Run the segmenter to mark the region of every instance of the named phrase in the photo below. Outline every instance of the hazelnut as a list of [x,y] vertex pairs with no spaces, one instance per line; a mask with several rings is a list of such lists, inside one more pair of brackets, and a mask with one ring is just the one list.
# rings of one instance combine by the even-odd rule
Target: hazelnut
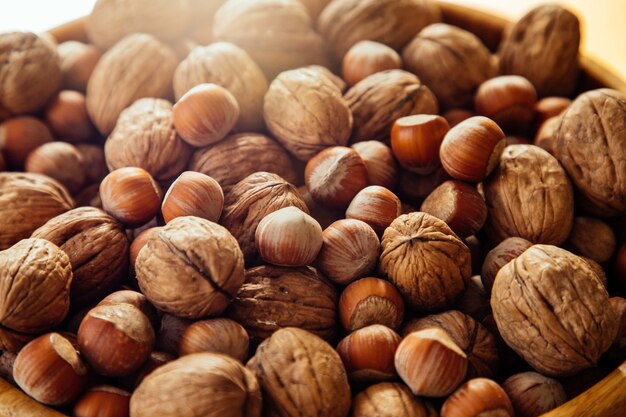
[[80,153],[83,164],[83,168],[85,175],[85,185],[92,184],[100,185],[99,184],[109,172],[108,168],[106,164],[104,151],[101,146],[93,144],[80,143],[75,145],[76,150]]
[[398,178],[398,166],[391,148],[383,143],[378,141],[365,141],[356,143],[351,146],[359,155],[365,164],[367,171],[369,184],[381,186],[391,190],[395,188]]
[[104,211],[110,214],[126,226],[131,227],[140,226],[150,221],[159,211],[162,196],[160,188],[148,172],[143,169],[135,167],[125,167],[113,171],[104,178],[100,186],[100,194]]
[[110,386],[98,386],[91,389],[81,396],[73,408],[73,417],[129,417],[129,407],[131,394],[120,389]]
[[26,345],[18,354],[15,360],[13,371],[13,376],[17,385],[29,395],[39,402],[50,405],[60,405],[72,403],[78,396],[88,381],[88,371],[79,353],[71,340],[58,333],[49,333],[35,339]]
[[561,116],[555,116],[550,118],[543,122],[537,131],[533,141],[533,144],[542,148],[554,156],[555,155],[556,139],[556,131],[561,122]]
[[384,187],[373,185],[362,189],[352,200],[346,211],[346,218],[351,219],[355,219],[363,221],[372,227],[377,233],[381,235],[389,224],[401,214],[401,203],[399,199],[395,194]]
[[466,120],[477,115],[474,112],[466,109],[458,108],[454,108],[449,110],[441,115],[448,121],[450,127],[453,127],[465,120]]
[[462,240],[466,245],[470,249],[472,262],[472,273],[478,275],[481,273],[481,269],[487,252],[487,249],[480,239],[476,236],[470,236]]
[[47,125],[38,119],[30,116],[21,116],[8,119],[0,124],[0,150],[6,159],[7,167],[15,169],[22,169],[28,155],[35,149],[44,144],[52,141],[53,137]]
[[352,417],[436,417],[438,414],[432,405],[426,402],[421,398],[414,396],[411,392],[404,384],[398,383],[383,382],[369,387],[355,396],[352,405]]
[[433,190],[446,181],[453,178],[441,167],[440,167],[431,174],[425,175],[419,175],[407,170],[403,170],[400,175],[399,188],[401,197],[403,201],[409,202],[418,208],[423,201]]
[[365,164],[357,152],[351,148],[339,146],[324,149],[307,162],[305,170],[305,182],[312,197],[319,203],[332,208],[342,209],[347,207],[358,192],[368,185],[368,176]]
[[151,322],[153,329],[158,329],[160,325],[160,321],[159,314],[152,304],[150,304],[145,295],[137,291],[131,290],[120,290],[112,293],[103,298],[97,305],[100,306],[111,306],[121,304],[129,304],[134,306],[140,310]]
[[131,243],[129,249],[130,266],[134,268],[139,251],[144,247],[147,242],[148,238],[154,233],[161,229],[161,227],[151,227],[144,230],[136,236]]
[[457,390],[445,401],[441,410],[441,417],[478,417],[486,415],[495,415],[505,417],[514,417],[514,412],[511,402],[503,388],[495,382],[489,379],[483,378],[476,378],[467,382]]
[[45,110],[45,119],[54,134],[56,138],[72,143],[85,142],[89,141],[96,135],[96,131],[87,113],[85,96],[81,92],[65,90],[60,92],[47,106]]
[[436,170],[440,165],[439,150],[444,137],[450,128],[447,121],[443,117],[436,115],[413,115],[397,119],[394,123],[391,132],[391,146],[394,153],[399,162],[404,168],[422,175],[430,174]]
[[395,50],[384,44],[368,40],[364,40],[356,43],[351,47],[343,57],[342,66],[342,76],[349,86],[352,86],[368,76],[378,72],[393,69],[402,69],[402,63],[399,55]]
[[445,136],[440,149],[440,156],[443,167],[450,175],[456,179],[472,182],[479,182],[485,179],[497,166],[506,143],[504,133],[494,121],[482,116],[475,116],[460,123],[449,131]]
[[235,125],[239,117],[239,106],[236,99],[228,90],[215,84],[201,84],[192,88],[181,97],[173,107],[174,124],[177,131],[186,142],[193,146],[202,147],[222,140]]
[[43,174],[58,181],[66,187],[71,193],[75,193],[80,190],[85,181],[85,173],[84,164],[80,153],[75,147],[68,143],[62,142],[51,142],[40,146],[31,152],[28,156],[25,162],[25,171],[33,173]]
[[536,102],[535,107],[535,126],[536,128],[540,126],[549,119],[560,115],[567,109],[572,102],[571,99],[564,97],[558,97],[555,96],[551,97],[545,97]]
[[61,60],[62,86],[64,89],[77,91],[85,93],[89,79],[95,67],[102,55],[102,53],[96,46],[76,41],[67,41],[58,45],[57,50]]
[[464,238],[476,234],[483,226],[487,218],[487,207],[483,197],[474,186],[455,180],[450,180],[445,182],[432,191],[424,201],[421,206],[420,211],[428,213],[444,221],[459,237]]
[[383,325],[394,330],[398,328],[404,317],[404,302],[401,295],[395,287],[389,282],[378,278],[369,277],[360,279],[348,285],[341,294],[338,307],[340,320],[345,329],[350,332],[375,324]]
[[12,383],[10,384],[16,385],[13,376],[13,370],[14,364],[17,354],[9,351],[5,351],[0,354],[0,377],[6,381]]
[[157,350],[166,352],[166,353],[178,356],[180,348],[180,341],[185,330],[192,322],[188,320],[185,320],[169,314],[165,313],[162,315],[160,327],[157,333],[156,346]]
[[437,328],[430,328],[411,333],[402,339],[396,351],[395,358],[395,364],[396,370],[400,377],[408,386],[415,395],[434,397],[443,397],[449,395],[462,382],[465,377],[468,365],[468,361],[466,355],[453,341],[444,330]]
[[601,220],[589,217],[579,217],[574,218],[573,225],[569,236],[563,246],[578,255],[590,258],[599,263],[603,263],[609,260],[612,256],[616,247],[616,237],[611,227]]
[[470,279],[466,281],[466,289],[454,305],[453,308],[462,312],[477,320],[481,320],[491,313],[489,294],[482,283],[480,275],[473,275]]
[[155,334],[151,324],[146,315],[138,308],[130,304],[123,303],[111,305],[99,305],[90,310],[81,322],[77,335],[79,349],[89,364],[97,373],[107,376],[121,376],[130,374],[138,369],[147,359],[154,346],[155,340]]
[[187,171],[181,174],[172,184],[165,195],[161,208],[162,214],[166,223],[177,217],[186,216],[194,216],[217,222],[220,218],[224,202],[224,194],[218,182],[209,176],[197,172]]
[[303,266],[311,264],[317,257],[323,243],[321,227],[316,220],[296,207],[285,207],[265,216],[258,225],[255,235],[255,243],[260,255],[266,262],[281,266]]
[[311,196],[305,184],[297,188],[297,190],[309,210],[310,215],[317,221],[323,229],[328,227],[334,222],[344,218],[345,213],[339,210],[326,207],[316,202]]
[[194,353],[206,352],[221,353],[232,357],[240,361],[244,362],[248,356],[249,342],[249,338],[245,329],[239,324],[232,320],[224,318],[208,320],[194,322],[186,328],[182,334],[180,341],[180,356],[188,355]]
[[343,285],[347,284],[367,274],[373,270],[377,262],[380,250],[380,242],[374,230],[367,224],[361,221],[353,219],[340,219],[328,226],[322,233],[323,243],[317,259],[316,265],[324,275],[334,282]]
[[490,293],[496,276],[500,269],[510,261],[516,258],[533,245],[532,243],[525,239],[518,237],[510,237],[505,239],[490,251],[487,254],[482,265],[481,278],[486,290]]
[[506,392],[512,404],[516,417],[536,417],[548,412],[567,401],[567,396],[561,384],[556,380],[544,376],[535,372],[525,372],[517,374],[511,376],[504,381],[502,387]]

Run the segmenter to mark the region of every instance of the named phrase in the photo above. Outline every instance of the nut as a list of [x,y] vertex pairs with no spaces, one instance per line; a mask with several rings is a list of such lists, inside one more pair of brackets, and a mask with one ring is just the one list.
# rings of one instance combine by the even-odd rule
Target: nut
[[378,72],[393,69],[402,69],[402,64],[401,59],[398,53],[393,49],[388,46],[381,43],[367,40],[356,42],[343,57],[342,66],[342,75],[349,86],[352,86],[368,76]]
[[159,314],[152,304],[147,299],[143,294],[137,291],[129,290],[120,290],[112,293],[103,298],[97,305],[100,306],[108,306],[122,304],[129,304],[134,306],[137,308],[149,319],[153,329],[158,329],[160,325],[160,319]]
[[97,133],[87,113],[85,96],[79,92],[69,90],[65,90],[58,93],[46,107],[44,116],[46,121],[57,138],[73,143],[84,142],[90,141]]
[[400,163],[404,168],[422,175],[430,174],[436,170],[440,165],[439,150],[444,137],[450,128],[447,121],[443,117],[436,115],[426,115],[422,114],[403,117],[396,120],[393,125],[391,132],[391,146],[394,154]]
[[517,374],[511,376],[504,381],[502,387],[506,392],[513,406],[516,417],[536,417],[548,412],[567,401],[567,396],[562,386],[558,381],[534,372],[525,372]]
[[249,342],[249,338],[245,329],[239,324],[232,320],[224,318],[220,318],[210,320],[198,321],[188,326],[183,333],[180,340],[180,355],[182,356],[194,353],[206,352],[221,353],[232,357],[240,361],[244,362],[248,356]]
[[33,117],[27,116],[21,116],[9,119],[0,124],[0,150],[6,158],[7,167],[19,170],[23,169],[24,162],[31,151],[44,144],[52,141],[52,134],[46,124]]
[[156,347],[157,350],[166,352],[172,355],[178,355],[180,348],[180,342],[183,334],[186,329],[192,322],[192,321],[182,319],[172,315],[164,313],[161,319],[161,324],[157,334]]
[[466,281],[466,289],[458,300],[453,306],[453,308],[477,320],[482,321],[487,315],[491,314],[491,309],[489,297],[489,294],[482,283],[480,275],[473,275],[470,279]]
[[121,380],[128,384],[129,389],[135,390],[143,380],[156,369],[176,359],[176,356],[163,352],[153,351],[148,359],[138,371],[131,375]]
[[610,226],[601,220],[589,217],[583,217],[579,216],[574,218],[573,224],[571,232],[564,245],[569,250],[577,255],[590,258],[599,263],[605,263],[610,259],[615,251],[616,245],[616,238],[614,233]]
[[85,173],[85,184],[99,184],[109,172],[105,159],[104,151],[100,145],[81,143],[75,146],[81,156],[83,163],[83,169]]
[[311,196],[305,184],[297,189],[302,198],[309,210],[310,215],[317,221],[323,229],[328,227],[334,222],[344,218],[345,213],[339,210],[326,207],[316,202]]
[[572,102],[569,98],[563,97],[546,97],[536,102],[535,107],[535,127],[541,126],[544,122],[553,117],[559,116],[569,107]]
[[403,170],[400,175],[399,187],[401,199],[405,202],[407,202],[419,207],[425,198],[437,187],[447,180],[452,179],[448,173],[441,167],[431,174],[425,175],[419,175],[409,171]]
[[352,405],[352,416],[357,417],[435,417],[438,415],[434,407],[420,398],[414,396],[404,384],[384,382],[369,387],[355,396]]
[[[303,68],[313,71],[319,75],[327,78],[343,93],[345,92],[348,86],[344,80],[339,76],[334,74],[328,67],[321,65],[317,65],[309,65]],[[323,1],[329,1],[327,0],[320,0]]]
[[476,378],[467,382],[457,390],[445,401],[441,410],[441,417],[478,417],[486,415],[491,415],[505,417],[514,417],[514,412],[511,402],[503,388],[495,382],[489,379],[483,378]]
[[391,190],[395,188],[398,178],[398,166],[391,148],[383,143],[378,141],[365,141],[356,143],[351,146],[359,155],[365,164],[367,171],[369,184],[381,186]]
[[626,287],[626,245],[623,245],[617,250],[613,265],[613,271],[616,278],[621,287]]
[[343,326],[349,333],[371,325],[379,324],[395,330],[398,328],[404,317],[404,302],[398,290],[389,282],[378,278],[369,277],[360,279],[348,285],[342,292],[338,305],[339,317]]
[[221,215],[224,203],[224,195],[222,189],[217,181],[211,177],[198,172],[186,171],[181,174],[172,184],[165,195],[161,209],[163,217],[166,223],[177,217],[186,216],[194,216],[206,219],[213,222],[217,222]]
[[111,386],[97,386],[82,395],[75,405],[73,411],[74,417],[126,417],[129,415],[130,393]]
[[619,361],[623,361],[626,344],[626,299],[621,297],[613,297],[609,298],[610,305],[615,311],[618,317],[619,321],[618,333],[608,353],[610,357],[616,357]]
[[561,123],[561,116],[555,116],[548,119],[543,123],[541,125],[537,131],[533,141],[533,144],[542,148],[548,152],[555,157],[556,139],[556,132]]
[[583,259],[591,268],[597,276],[605,288],[609,288],[607,286],[608,284],[608,280],[605,272],[602,266],[597,262],[590,258],[585,257],[581,255],[581,259]]
[[510,237],[505,239],[489,252],[487,254],[482,265],[481,276],[482,282],[486,290],[490,293],[496,276],[500,269],[510,261],[516,258],[533,245],[532,243],[525,239],[518,237]]
[[144,230],[136,236],[133,240],[130,245],[129,252],[129,256],[130,266],[134,269],[136,261],[138,255],[140,251],[145,245],[150,235],[158,231],[162,227],[151,227]]
[[84,164],[81,153],[72,145],[64,142],[52,142],[41,145],[30,153],[25,162],[25,171],[32,173],[42,174],[54,179],[63,185],[73,194],[79,191],[85,181],[85,173]]
[[355,219],[363,221],[372,227],[380,236],[384,231],[401,213],[401,203],[399,199],[395,194],[384,187],[373,185],[362,189],[352,200],[346,211],[346,218],[351,219]]
[[17,355],[14,353],[9,351],[5,351],[0,354],[0,377],[11,384],[15,384],[13,376],[13,369],[15,360]]
[[442,114],[442,115],[448,122],[451,128],[455,126],[463,121],[475,116],[477,115],[472,111],[466,109],[460,108],[455,108],[449,110]]
[[60,57],[62,78],[62,87],[68,90],[72,90],[85,93],[89,79],[95,67],[103,53],[95,46],[76,41],[67,41],[58,45],[57,51]]
[[331,0],[300,0],[304,4],[308,11],[310,16],[313,23],[317,22],[317,18],[324,8],[329,4]]

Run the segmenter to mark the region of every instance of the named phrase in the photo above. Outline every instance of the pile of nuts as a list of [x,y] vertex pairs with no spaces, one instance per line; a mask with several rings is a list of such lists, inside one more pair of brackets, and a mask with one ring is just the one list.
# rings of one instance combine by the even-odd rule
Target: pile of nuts
[[[536,7],[509,29],[495,52],[469,31],[443,23],[439,4],[429,0],[98,0],[84,24],[89,44],[26,33],[0,33],[0,375],[40,403],[76,417],[173,416],[473,417],[486,415],[532,417],[554,409],[576,393],[568,376],[594,383],[587,371],[599,365],[610,370],[626,358],[626,299],[618,296],[626,289],[626,94],[608,88],[578,92],[580,25],[575,15],[557,5]],[[41,415],[36,401],[29,400],[19,410],[0,402],[0,415]]]

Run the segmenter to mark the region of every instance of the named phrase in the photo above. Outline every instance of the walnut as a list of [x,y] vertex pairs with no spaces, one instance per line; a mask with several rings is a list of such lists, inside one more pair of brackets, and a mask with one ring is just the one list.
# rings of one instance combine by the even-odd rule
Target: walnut
[[16,32],[0,34],[0,72],[2,76],[2,82],[0,86],[0,121],[15,115],[29,113],[35,113],[42,109],[59,89],[61,84],[61,74],[60,59],[53,44],[46,40],[32,33],[25,33]]
[[431,404],[418,397],[414,396],[406,385],[399,383],[382,382],[369,387],[355,396],[352,407],[352,417],[437,417],[438,414]]
[[608,307],[608,294],[597,276],[585,261],[565,250],[551,245],[535,245],[502,268],[496,277],[492,292],[491,302],[494,318],[501,335],[508,345],[540,373],[551,376],[568,376],[595,365],[600,357],[610,346],[618,332],[618,319],[614,311]]
[[328,68],[324,66],[318,65],[310,65],[304,68],[308,70],[314,71],[320,75],[326,77],[343,93],[344,93],[348,86],[344,80],[340,76],[336,75]]
[[260,417],[262,399],[259,384],[255,376],[238,361],[225,355],[210,353],[195,353],[164,364],[145,377],[130,399],[130,413],[135,417],[157,416],[166,417],[174,417],[186,415],[213,417]]
[[268,87],[267,79],[260,68],[244,50],[233,44],[225,42],[217,42],[205,47],[197,47],[192,50],[186,59],[181,62],[176,70],[173,82],[175,95],[178,99],[194,86],[204,83],[212,83],[217,84],[230,91],[237,100],[240,110],[239,120],[234,128],[238,131],[258,131],[263,129],[263,99]]
[[164,99],[144,98],[138,100],[120,114],[114,129],[105,144],[105,154],[107,165],[111,171],[120,168],[130,166],[143,168],[151,174],[156,181],[166,181],[177,177],[185,168],[192,152],[192,148],[179,137],[174,128],[172,114],[172,104]]
[[288,327],[297,327],[311,332],[327,340],[333,337],[335,332],[337,295],[334,286],[314,269],[309,267],[293,268],[265,265],[246,270],[246,280],[228,310],[229,317],[243,325],[252,339],[259,342],[265,339],[278,329]]
[[296,417],[311,417],[315,416],[334,417],[347,417],[350,407],[351,395],[346,372],[339,356],[334,349],[320,338],[304,330],[296,328],[285,328],[277,331],[269,338],[260,344],[253,358],[247,363],[247,367],[255,374],[259,381],[265,397],[264,411],[269,416]]
[[109,135],[114,128],[118,117],[123,110],[138,99],[144,97],[161,97],[166,95],[170,92],[172,79],[178,60],[172,50],[152,36],[145,34],[130,35],[123,39],[101,57],[90,78],[87,88],[86,101],[88,114],[102,135]]
[[591,217],[583,217],[579,216],[574,218],[572,230],[566,242],[564,247],[577,255],[587,257],[599,263],[603,263],[608,261],[614,253],[616,246],[616,239],[615,234],[609,225],[602,221]]
[[146,244],[139,252],[135,265],[137,280],[142,291],[151,303],[161,310],[180,317],[194,319],[217,315],[224,311],[243,283],[244,279],[243,256],[236,241],[226,229],[219,225],[197,217],[188,216],[176,218],[149,236]]
[[479,85],[486,80],[496,76],[497,68],[490,52],[480,39],[470,32],[457,27],[441,23],[437,23],[426,27],[405,47],[402,56],[406,68],[417,75],[433,92],[442,106],[448,108],[462,107],[472,103],[473,97]]
[[128,266],[128,257],[129,243],[123,228],[115,219],[97,208],[85,207],[73,209],[53,218],[32,233],[32,238],[45,239],[55,244],[69,256],[74,278],[71,287],[71,298],[73,306],[85,306],[99,299],[125,276]]
[[361,40],[370,40],[379,42],[398,50],[402,48],[424,27],[430,24],[441,20],[441,14],[438,6],[429,0],[333,0],[322,12],[319,18],[318,27],[335,59],[339,61],[352,46]]
[[16,243],[21,239],[29,237],[32,232],[52,218],[73,208],[74,202],[65,188],[56,181],[44,175],[29,173],[0,173],[0,236],[0,250],[5,249]]
[[598,89],[581,94],[564,113],[556,131],[555,156],[561,163],[584,198],[586,209],[601,217],[626,215],[626,95],[614,90],[606,89]]
[[402,117],[415,114],[438,114],[438,108],[437,99],[428,87],[423,84],[414,74],[401,70],[387,70],[367,77],[348,90],[345,97],[354,117],[354,129],[352,135],[353,141],[374,140],[386,141],[389,137],[394,120]]
[[266,124],[275,137],[298,159],[306,161],[326,147],[340,145],[347,145],[352,129],[353,121],[351,112],[339,89],[330,78],[311,68],[301,68],[281,73],[271,84],[265,97],[263,111]]
[[332,0],[299,0],[304,4],[308,11],[310,16],[313,23],[317,22],[318,17],[323,10]]
[[255,232],[259,222],[268,214],[284,207],[294,206],[308,213],[306,204],[295,187],[276,174],[264,172],[258,172],[248,176],[236,184],[226,196],[220,223],[230,231],[237,240],[247,262],[253,261],[257,253],[255,245]]
[[509,145],[502,153],[498,167],[484,182],[484,194],[489,213],[486,225],[487,233],[496,244],[508,237],[521,237],[533,243],[560,244],[568,237],[572,226],[574,205],[572,186],[566,174],[556,159],[543,149],[532,145]]
[[537,7],[529,12],[516,23],[501,43],[499,53],[501,73],[521,75],[530,81],[535,87],[539,96],[569,96],[574,90],[578,76],[578,52],[580,41],[579,21],[575,15],[558,5],[547,5]]
[[402,334],[405,336],[412,332],[435,327],[446,331],[455,344],[466,353],[468,361],[468,369],[466,379],[481,377],[494,379],[499,361],[496,339],[484,326],[469,316],[459,311],[454,310],[417,319],[411,319],[403,327]]
[[256,133],[243,133],[229,136],[217,143],[197,150],[191,159],[189,166],[190,170],[200,172],[210,176],[219,182],[226,195],[234,185],[249,175],[259,171],[272,172],[282,177],[291,183],[295,183],[297,179],[297,172],[292,160],[284,149],[274,140],[267,136]]
[[465,280],[471,276],[471,258],[469,249],[452,231],[444,222],[427,213],[413,212],[397,217],[385,231],[382,238],[382,252],[379,263],[380,272],[389,277],[412,307],[420,311],[430,311],[447,307],[454,303],[465,289]]

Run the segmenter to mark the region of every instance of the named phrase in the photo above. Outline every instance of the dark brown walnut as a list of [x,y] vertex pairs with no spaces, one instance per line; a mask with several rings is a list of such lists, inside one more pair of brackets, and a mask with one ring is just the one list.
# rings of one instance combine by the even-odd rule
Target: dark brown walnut
[[221,225],[197,217],[187,216],[176,218],[149,236],[146,244],[139,252],[135,265],[137,280],[142,291],[151,303],[161,310],[180,317],[194,319],[218,315],[224,311],[243,283],[244,279],[243,255],[232,235]]
[[578,52],[580,41],[580,31],[578,18],[573,14],[560,6],[552,4],[538,7],[530,11],[517,22],[511,29],[500,45],[498,54],[500,59],[500,69],[502,74],[512,74],[524,76],[534,85],[540,97],[551,96],[569,96],[574,90],[577,81],[579,69],[578,64]]
[[480,39],[470,32],[457,27],[441,23],[437,23],[426,27],[409,43],[403,51],[402,57],[406,68],[417,75],[434,93],[442,107],[449,108],[462,107],[470,104],[479,84],[497,75],[497,65],[490,52]]
[[113,130],[120,113],[138,99],[145,97],[163,97],[170,93],[172,79],[178,60],[174,52],[166,45],[150,35],[144,34],[134,34],[126,37],[104,54],[96,65],[88,83],[86,98],[87,110],[90,117],[102,135],[109,135]]
[[144,98],[138,100],[120,114],[114,129],[106,141],[104,149],[107,165],[111,171],[124,167],[132,166],[142,168],[149,172],[156,181],[165,181],[176,178],[185,168],[192,152],[192,148],[183,141],[174,129],[172,113],[172,105],[168,100],[149,98]]
[[383,382],[369,387],[355,396],[352,406],[351,417],[435,417],[438,415],[434,407],[429,403],[413,395],[409,388],[405,384],[397,383]]
[[440,328],[446,332],[458,347],[464,351],[468,360],[468,367],[466,379],[470,379],[478,377],[493,378],[497,375],[497,369],[499,362],[498,351],[495,337],[481,324],[468,315],[461,312],[452,310],[443,313],[427,316],[422,318],[409,320],[403,327],[402,334],[405,336],[412,332],[429,328]]
[[565,172],[557,160],[544,150],[532,145],[509,145],[503,152],[498,165],[492,174],[483,183],[484,194],[489,213],[485,229],[493,242],[497,243],[509,237],[521,237],[533,243],[539,243],[559,245],[566,240],[572,228],[574,203],[572,186]]
[[309,267],[293,268],[265,265],[246,270],[246,280],[228,310],[229,317],[238,322],[245,328],[253,341],[260,342],[279,329],[287,327],[297,327],[311,332],[327,340],[331,339],[335,334],[337,294],[333,285],[314,269]]
[[226,195],[234,185],[249,175],[259,171],[271,172],[280,176],[290,183],[295,183],[298,177],[297,170],[288,154],[276,141],[269,137],[258,133],[242,133],[229,136],[215,144],[196,150],[191,159],[189,166],[190,170],[200,172],[210,176],[218,182]]
[[268,128],[280,143],[299,160],[306,161],[325,148],[331,146],[346,146],[352,132],[353,120],[351,111],[339,88],[333,83],[331,79],[310,68],[301,68],[294,70],[286,71],[277,76],[271,84],[264,100],[263,113]]
[[225,355],[210,353],[195,353],[177,359],[159,367],[147,376],[133,393],[130,402],[130,414],[135,417],[159,416],[164,417],[175,417],[186,415],[213,417],[260,417],[262,400],[259,383],[253,374],[238,361]]
[[465,280],[471,276],[471,258],[469,249],[452,231],[444,222],[431,215],[421,212],[414,212],[397,217],[384,232],[381,243],[382,251],[379,262],[379,270],[393,282],[413,308],[419,311],[433,311],[451,306],[465,289]]
[[296,328],[285,328],[277,331],[259,346],[254,357],[247,363],[247,367],[256,375],[264,394],[264,412],[269,416],[294,417],[347,417],[350,407],[351,395],[346,372],[339,356],[331,346],[318,337],[304,330]]
[[125,276],[128,266],[128,257],[129,243],[124,230],[120,223],[100,209],[89,207],[83,207],[74,209],[53,218],[32,233],[32,237],[48,240],[56,245],[66,253],[69,257],[74,277],[72,283],[70,293],[73,307],[84,306],[101,298],[106,292],[110,290]]
[[492,291],[491,302],[494,318],[500,333],[507,344],[537,371],[548,376],[567,376],[596,365],[599,358],[611,345],[618,331],[618,317],[612,309],[608,308],[608,294],[597,276],[584,260],[563,249],[549,245],[535,245],[502,268],[496,277]]
[[385,44],[396,50],[403,48],[422,28],[430,24],[442,20],[438,5],[428,0],[333,0],[321,13],[318,22],[319,29],[335,60],[340,61],[348,50],[356,43],[363,40],[370,40]]
[[481,278],[486,290],[490,293],[496,276],[500,269],[509,262],[521,254],[527,249],[532,246],[532,243],[525,239],[518,237],[510,237],[505,239],[487,253],[481,268]]
[[626,215],[626,95],[612,89],[600,89],[587,92],[578,96],[562,116],[560,124],[556,130],[555,156],[561,163],[584,198],[584,208],[601,217]]
[[2,82],[0,86],[0,121],[15,115],[30,113],[35,113],[42,109],[46,104],[59,89],[61,85],[61,68],[60,59],[53,44],[47,40],[32,33],[13,32],[0,34],[0,71]]
[[392,125],[396,119],[413,114],[438,114],[438,102],[431,90],[414,75],[402,70],[387,70],[369,76],[359,82],[347,91],[345,98],[352,112],[354,120],[354,129],[352,135],[353,141],[368,140],[377,140],[384,141],[388,139],[390,134]]
[[580,256],[588,257],[596,262],[601,263],[607,262],[612,256],[615,251],[616,245],[616,239],[615,234],[609,225],[601,220],[589,217],[578,216],[574,218],[572,230],[564,246],[567,249]]
[[74,202],[65,188],[58,182],[46,176],[32,173],[0,173],[0,250],[5,249],[16,243],[20,240],[29,237],[33,231],[44,224],[50,219],[73,208]]
[[254,260],[257,254],[255,243],[255,231],[260,221],[268,214],[285,207],[294,206],[307,213],[308,211],[306,204],[295,187],[276,174],[264,172],[257,172],[248,176],[232,187],[230,192],[226,195],[220,223],[227,228],[237,240],[248,263]]

